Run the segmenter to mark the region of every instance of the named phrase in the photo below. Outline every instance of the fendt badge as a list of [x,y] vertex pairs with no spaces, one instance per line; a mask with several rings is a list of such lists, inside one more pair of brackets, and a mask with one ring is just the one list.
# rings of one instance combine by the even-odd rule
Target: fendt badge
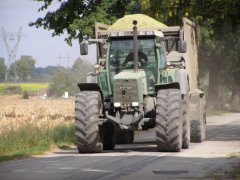
[[131,86],[120,86],[120,90],[132,90],[133,87]]

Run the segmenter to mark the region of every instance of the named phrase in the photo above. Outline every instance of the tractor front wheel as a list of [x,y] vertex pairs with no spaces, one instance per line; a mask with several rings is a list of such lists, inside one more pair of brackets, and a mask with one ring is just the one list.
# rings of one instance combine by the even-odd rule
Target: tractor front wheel
[[156,139],[157,147],[158,151],[165,152],[177,152],[181,151],[182,147],[182,113],[181,107],[182,105],[182,101],[180,91],[179,89],[160,89],[162,90],[158,90],[157,94],[156,111]]
[[98,119],[101,112],[102,106],[101,96],[99,92],[95,91],[82,91],[76,95],[75,106],[75,122],[77,142],[77,146],[79,153],[97,153],[102,151],[103,150],[103,146],[100,137],[98,122]]

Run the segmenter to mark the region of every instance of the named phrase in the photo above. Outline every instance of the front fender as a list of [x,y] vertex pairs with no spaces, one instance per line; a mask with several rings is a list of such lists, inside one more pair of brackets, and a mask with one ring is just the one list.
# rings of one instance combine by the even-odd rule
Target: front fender
[[165,89],[170,89],[171,88],[176,89],[180,89],[180,84],[178,82],[174,82],[174,83],[163,84],[159,84],[155,85],[155,91],[157,95],[158,90]]
[[79,83],[78,86],[81,92],[82,91],[99,91],[101,95],[102,99],[103,102],[104,100],[104,98],[102,90],[98,84],[96,83]]

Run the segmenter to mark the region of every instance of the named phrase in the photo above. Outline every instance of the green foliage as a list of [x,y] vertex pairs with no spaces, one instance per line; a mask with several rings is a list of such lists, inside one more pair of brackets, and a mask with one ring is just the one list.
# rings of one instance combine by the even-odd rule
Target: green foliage
[[48,91],[48,95],[53,96],[61,96],[65,93],[63,92],[69,92],[69,95],[75,95],[79,90],[77,86],[78,83],[87,81],[86,80],[86,75],[87,73],[92,71],[93,69],[93,65],[86,61],[80,60],[82,59],[77,59],[74,64],[72,68],[73,69],[66,69],[63,67],[58,67],[53,77],[52,82],[49,87]]
[[14,85],[10,85],[12,86],[7,86],[3,89],[3,93],[6,94],[10,95],[11,94],[21,94],[22,92],[22,88],[20,86]]
[[24,91],[23,94],[23,99],[29,99],[29,95],[28,91]]
[[4,62],[4,58],[0,58],[0,81],[1,81],[5,80],[6,68],[7,68]]
[[60,146],[64,144],[75,144],[75,134],[74,136],[75,129],[73,124],[69,125],[61,125],[57,126],[52,129],[42,129],[38,127],[28,124],[24,124],[26,125],[21,125],[21,127],[15,130],[13,129],[9,129],[4,132],[0,134],[0,161],[12,159],[31,155],[40,153],[50,149],[51,145],[55,145]]
[[60,146],[60,144],[69,143],[67,144],[73,143],[71,144],[75,143],[75,127],[73,125],[68,127],[65,126],[67,125],[60,125],[58,126],[57,126],[53,128],[51,136],[53,141],[55,144],[59,144]]
[[74,77],[71,71],[71,70],[66,69],[63,67],[59,67],[56,71],[55,75],[53,76],[52,83],[51,82],[48,91],[48,95],[51,96],[61,96],[65,93],[63,92],[69,92],[69,94],[74,94],[74,93],[76,90],[75,86],[76,86],[74,79]]
[[25,82],[32,76],[35,68],[35,63],[37,62],[30,56],[21,56],[20,60],[16,61],[16,68],[20,79],[21,79]]
[[[67,43],[71,44],[72,39],[76,39],[77,38],[82,39],[83,35],[94,36],[94,24],[96,21],[101,22],[107,24],[112,24],[117,18],[122,17],[125,13],[131,1],[123,0],[100,0],[102,1],[90,0],[86,1],[80,0],[69,0],[67,1],[61,2],[60,7],[55,11],[47,12],[44,18],[38,18],[35,22],[31,22],[29,26],[42,27],[48,30],[54,30],[53,36],[62,34],[66,31],[70,35],[66,39]],[[39,7],[39,11],[43,11],[47,10],[49,6],[53,3],[53,0],[36,0],[44,3],[40,9]]]

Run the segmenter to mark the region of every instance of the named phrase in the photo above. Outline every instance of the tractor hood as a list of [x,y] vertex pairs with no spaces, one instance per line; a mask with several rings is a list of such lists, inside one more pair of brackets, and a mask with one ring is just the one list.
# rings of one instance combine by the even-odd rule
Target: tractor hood
[[133,70],[125,70],[114,76],[114,102],[126,105],[130,105],[133,103],[143,103],[143,95],[147,95],[147,88],[146,75],[144,70],[139,70],[136,72],[131,71]]

